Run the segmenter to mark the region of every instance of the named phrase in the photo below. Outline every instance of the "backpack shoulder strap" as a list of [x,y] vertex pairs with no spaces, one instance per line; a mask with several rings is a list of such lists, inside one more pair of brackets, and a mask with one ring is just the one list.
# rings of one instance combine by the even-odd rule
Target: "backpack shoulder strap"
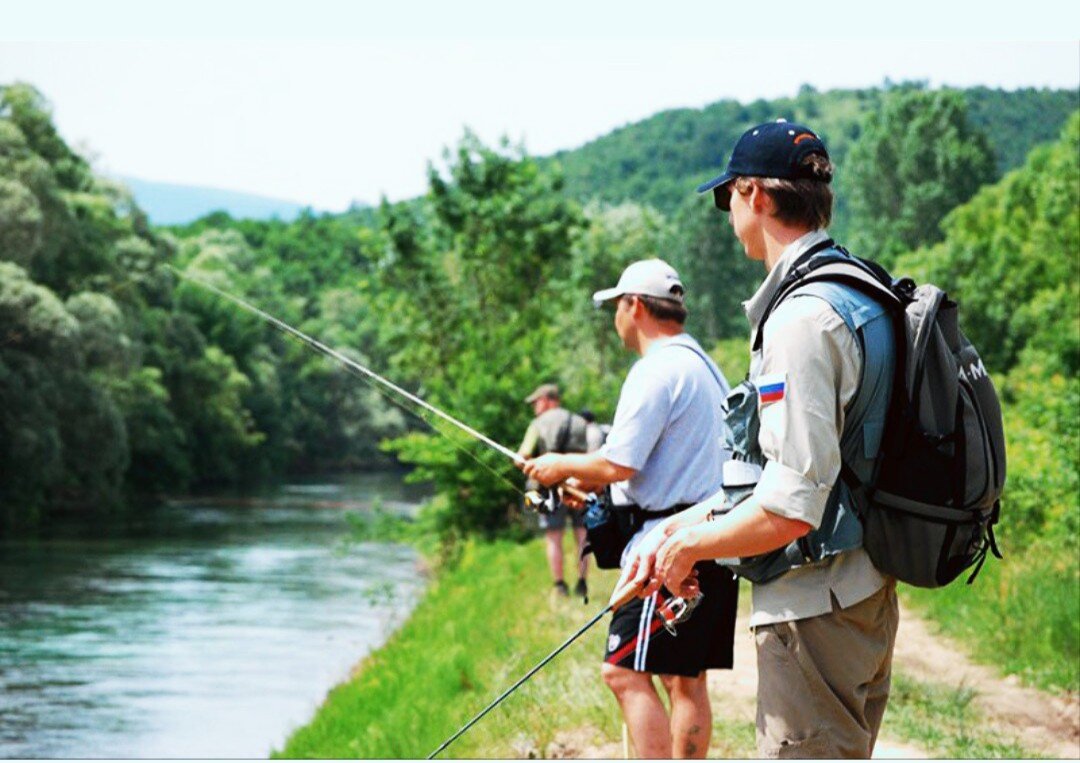
[[557,433],[556,440],[554,444],[553,452],[558,453],[565,453],[569,442],[572,426],[574,414],[567,409],[567,415],[563,423]]
[[756,351],[761,349],[765,323],[778,306],[799,288],[810,283],[825,281],[850,287],[880,302],[889,310],[895,314],[903,310],[903,303],[892,288],[892,280],[886,271],[877,264],[856,258],[830,240],[816,246],[798,259],[789,273],[781,283],[766,308],[755,333],[752,349]]
[[676,342],[670,343],[674,346],[682,347],[691,351],[701,359],[720,388],[723,396],[726,397],[730,390],[730,386],[726,381],[721,372],[713,360],[709,357],[700,349],[694,345],[688,342]]

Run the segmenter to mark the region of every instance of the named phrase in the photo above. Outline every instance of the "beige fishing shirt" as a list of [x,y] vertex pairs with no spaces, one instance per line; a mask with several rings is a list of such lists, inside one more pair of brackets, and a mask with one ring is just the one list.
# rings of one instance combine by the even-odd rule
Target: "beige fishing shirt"
[[[844,424],[844,410],[857,392],[862,366],[861,352],[856,338],[841,318],[824,300],[809,295],[785,299],[766,322],[762,349],[751,358],[750,377],[757,386],[783,384],[782,398],[759,403],[760,421],[759,444],[767,461],[753,494],[767,511],[818,527],[841,466],[840,439]],[[831,612],[833,596],[843,609],[868,598],[886,583],[861,547],[809,566],[795,568],[773,581],[753,586],[751,627],[812,617]],[[754,336],[768,303],[794,263],[803,253],[829,236],[823,231],[814,231],[790,244],[756,293],[744,305]]]

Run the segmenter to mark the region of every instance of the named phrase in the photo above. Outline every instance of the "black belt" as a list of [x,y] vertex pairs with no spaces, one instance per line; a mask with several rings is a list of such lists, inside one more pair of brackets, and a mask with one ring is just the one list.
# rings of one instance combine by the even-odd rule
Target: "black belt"
[[642,526],[646,520],[653,519],[666,518],[696,505],[692,503],[678,504],[668,508],[660,510],[651,510],[645,509],[635,504],[618,505],[612,507],[614,511],[629,511],[633,517],[634,525],[638,527]]

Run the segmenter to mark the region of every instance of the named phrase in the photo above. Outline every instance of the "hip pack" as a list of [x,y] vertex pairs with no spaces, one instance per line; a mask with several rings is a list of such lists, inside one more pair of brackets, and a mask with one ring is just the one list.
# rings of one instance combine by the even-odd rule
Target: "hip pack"
[[999,398],[979,354],[958,326],[958,304],[933,284],[917,286],[910,278],[894,279],[877,264],[853,257],[830,240],[814,248],[797,261],[767,307],[754,341],[754,350],[761,348],[763,325],[769,314],[798,288],[817,282],[837,283],[868,295],[888,310],[894,323],[897,355],[892,395],[872,479],[865,483],[844,463],[840,476],[853,491],[863,525],[863,545],[878,570],[921,588],[946,585],[974,565],[968,584],[975,579],[989,551],[1001,559],[994,535],[1006,475],[1005,442]]
[[649,519],[665,518],[688,508],[693,504],[681,504],[664,510],[651,512],[634,505],[616,506],[611,505],[609,492],[605,491],[602,497],[592,496],[586,505],[583,523],[586,530],[587,542],[581,553],[581,559],[591,552],[599,569],[616,569],[620,567],[623,551],[633,537]]

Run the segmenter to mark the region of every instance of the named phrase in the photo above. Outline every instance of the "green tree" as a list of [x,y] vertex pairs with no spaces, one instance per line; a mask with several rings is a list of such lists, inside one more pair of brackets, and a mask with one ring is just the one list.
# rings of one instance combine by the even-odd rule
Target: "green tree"
[[941,243],[900,258],[896,269],[939,284],[962,303],[965,333],[976,343],[988,367],[1000,373],[1012,369],[1026,346],[1048,352],[1061,372],[1074,375],[1080,370],[1080,204],[1080,111],[1070,119],[1058,143],[1033,150],[1024,167],[1009,174],[1000,183],[986,188],[947,217],[943,225],[947,238]]
[[954,91],[900,90],[887,96],[880,110],[868,114],[861,134],[841,168],[839,190],[850,210],[850,245],[857,254],[890,263],[899,254],[943,239],[940,222],[950,210],[972,197],[982,185],[993,180],[995,174],[994,161],[986,136],[969,125],[963,96]]
[[[384,210],[383,235],[386,247],[378,278],[397,286],[407,279],[407,291],[377,289],[381,314],[393,315],[399,336],[410,338],[394,362],[419,384],[429,400],[503,443],[513,443],[520,437],[528,418],[520,397],[540,379],[555,377],[552,360],[558,339],[549,320],[559,295],[550,286],[569,263],[574,234],[581,222],[580,210],[563,195],[560,175],[542,171],[535,161],[505,142],[493,150],[468,133],[459,144],[445,155],[446,168],[429,170],[429,190],[423,209]],[[495,533],[504,528],[515,501],[511,487],[516,478],[505,457],[460,441],[462,436],[437,437],[418,431],[389,444],[402,460],[417,466],[417,477],[431,479],[452,502],[435,520],[444,531]]]
[[671,253],[671,262],[679,272],[687,286],[688,328],[706,347],[722,339],[745,336],[749,330],[742,303],[754,293],[764,276],[763,263],[747,259],[742,246],[735,237],[725,214],[717,210],[710,195],[689,200],[680,210],[672,226],[667,248]]
[[[563,380],[575,387],[587,385],[588,370],[594,371],[590,378],[598,379],[625,369],[627,356],[613,328],[611,311],[597,309],[590,298],[593,292],[615,284],[626,266],[635,261],[652,258],[671,259],[663,246],[668,224],[660,213],[651,208],[629,203],[611,206],[595,202],[585,207],[585,226],[575,241],[569,262],[554,287],[560,294],[559,302],[563,307],[549,311],[550,321],[556,326],[565,348]],[[607,407],[602,400],[589,405],[599,414]]]

